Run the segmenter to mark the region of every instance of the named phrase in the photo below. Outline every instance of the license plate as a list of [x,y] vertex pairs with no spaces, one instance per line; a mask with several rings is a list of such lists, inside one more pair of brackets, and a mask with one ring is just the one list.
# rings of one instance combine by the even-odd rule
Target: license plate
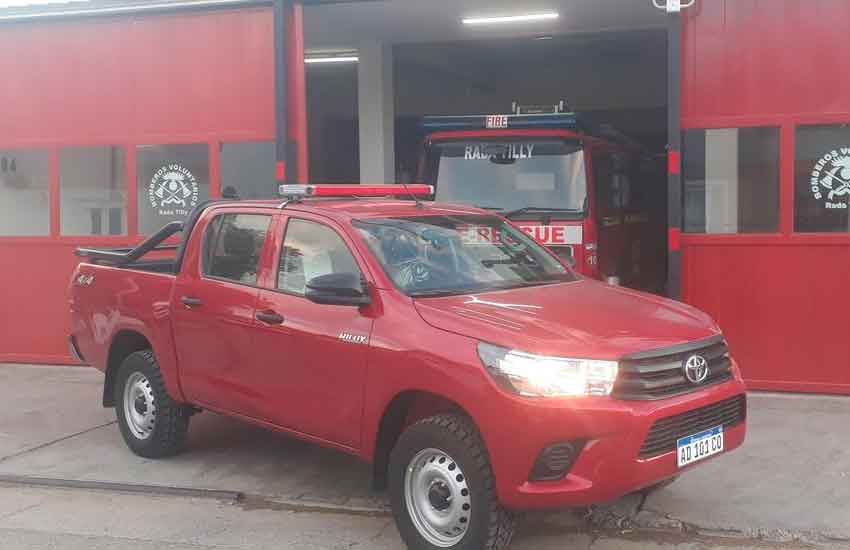
[[702,432],[678,439],[677,442],[677,455],[678,467],[680,468],[708,457],[722,452],[724,448],[723,427],[719,426]]

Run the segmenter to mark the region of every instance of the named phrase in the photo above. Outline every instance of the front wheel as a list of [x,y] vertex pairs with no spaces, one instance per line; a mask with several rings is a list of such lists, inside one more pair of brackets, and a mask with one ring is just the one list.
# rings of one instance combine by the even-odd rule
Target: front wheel
[[146,350],[133,353],[122,362],[117,374],[114,389],[115,393],[116,413],[120,430],[127,445],[135,454],[148,458],[160,458],[178,453],[184,446],[187,438],[189,419],[191,415],[190,409],[173,401],[167,393],[157,361],[152,351]]
[[514,515],[500,506],[496,497],[495,482],[486,449],[474,424],[468,418],[451,414],[442,414],[421,420],[404,430],[390,456],[389,473],[390,494],[393,514],[400,533],[408,548],[415,550],[432,550],[436,548],[446,548],[460,550],[502,550],[508,546],[515,528]]

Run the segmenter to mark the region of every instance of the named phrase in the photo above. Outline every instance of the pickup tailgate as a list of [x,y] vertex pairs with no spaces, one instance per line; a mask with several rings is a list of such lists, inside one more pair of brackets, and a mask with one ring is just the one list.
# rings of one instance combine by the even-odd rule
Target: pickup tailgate
[[171,345],[170,322],[170,299],[175,279],[173,274],[146,271],[85,263],[80,263],[72,276],[69,293],[71,320],[71,336],[84,362],[105,371],[110,344],[122,330],[134,331],[143,335],[156,347],[157,341]]

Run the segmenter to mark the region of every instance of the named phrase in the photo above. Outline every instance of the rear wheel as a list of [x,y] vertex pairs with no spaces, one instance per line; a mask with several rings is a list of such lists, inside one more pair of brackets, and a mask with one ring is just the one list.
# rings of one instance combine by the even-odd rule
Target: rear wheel
[[459,415],[443,414],[421,420],[403,432],[390,456],[389,474],[390,492],[393,513],[402,538],[411,550],[432,550],[436,548],[447,548],[461,550],[501,550],[509,545],[515,526],[514,515],[500,506],[496,498],[495,483],[487,452],[476,428],[470,420]]
[[152,351],[147,350],[132,353],[122,363],[116,376],[115,391],[116,414],[120,430],[127,445],[135,454],[148,458],[158,458],[172,455],[182,451],[187,437],[189,420],[191,413],[190,409],[173,401],[166,391],[158,364]]

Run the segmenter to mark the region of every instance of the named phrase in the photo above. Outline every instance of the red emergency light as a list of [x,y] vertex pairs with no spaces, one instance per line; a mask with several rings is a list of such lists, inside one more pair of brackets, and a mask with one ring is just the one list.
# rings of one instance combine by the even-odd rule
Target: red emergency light
[[286,197],[371,197],[394,196],[429,196],[434,194],[434,186],[422,184],[410,184],[406,185],[394,184],[372,185],[348,184],[327,184],[325,185],[279,185],[279,195]]

